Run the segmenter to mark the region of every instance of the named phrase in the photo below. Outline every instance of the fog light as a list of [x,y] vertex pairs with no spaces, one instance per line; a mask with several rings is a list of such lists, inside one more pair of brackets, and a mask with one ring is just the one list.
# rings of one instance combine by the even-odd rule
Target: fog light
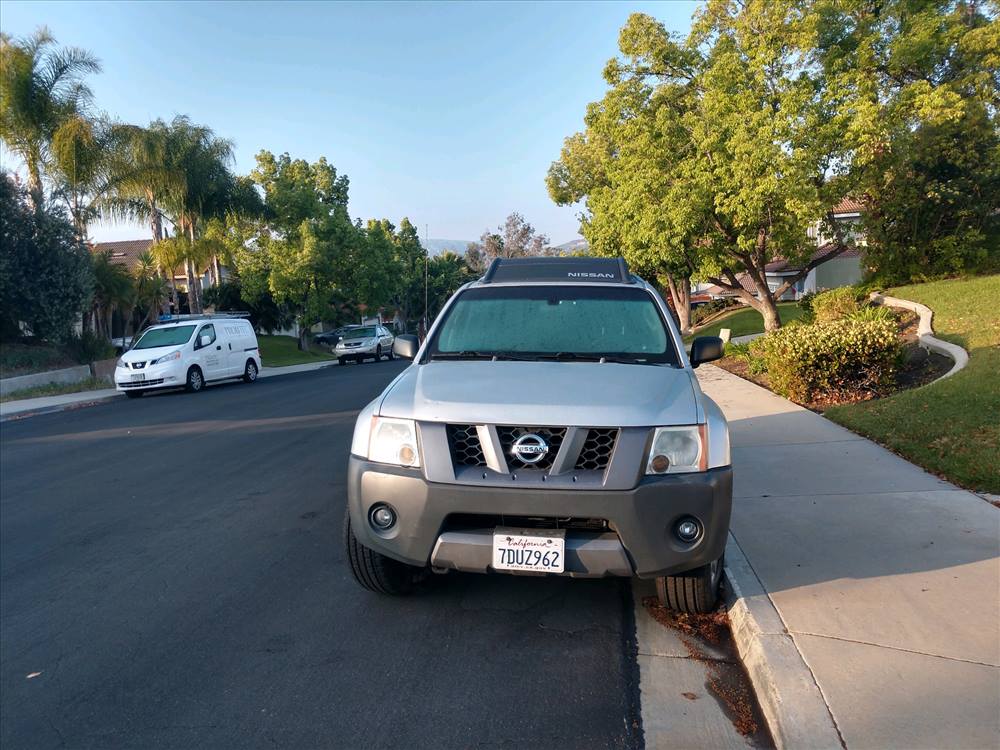
[[653,472],[660,474],[664,473],[669,469],[670,461],[666,455],[658,454],[651,459],[650,466]]
[[386,530],[392,527],[396,521],[396,515],[392,509],[385,505],[377,505],[370,512],[370,520],[373,526],[380,530]]
[[675,527],[675,532],[678,538],[682,541],[688,543],[695,541],[701,535],[701,525],[696,519],[690,518],[685,518],[678,522]]

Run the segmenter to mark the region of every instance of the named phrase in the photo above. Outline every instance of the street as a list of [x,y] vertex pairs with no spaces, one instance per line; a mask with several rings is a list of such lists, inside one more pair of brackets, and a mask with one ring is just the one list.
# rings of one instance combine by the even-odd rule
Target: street
[[394,600],[365,593],[350,578],[341,549],[345,467],[355,414],[406,365],[384,362],[212,387],[200,394],[171,393],[3,423],[0,537],[2,655],[0,741],[3,748],[340,746],[359,747],[641,746],[632,602],[628,581],[450,575],[434,579],[424,595]]

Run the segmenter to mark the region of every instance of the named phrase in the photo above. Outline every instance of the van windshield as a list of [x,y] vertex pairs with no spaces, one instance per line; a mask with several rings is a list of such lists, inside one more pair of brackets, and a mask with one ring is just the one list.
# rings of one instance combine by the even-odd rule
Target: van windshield
[[181,345],[187,343],[195,329],[194,325],[163,328],[156,328],[148,329],[132,347],[132,349],[147,349],[159,347]]
[[450,308],[428,349],[430,359],[474,358],[495,356],[522,359],[608,360],[641,363],[678,365],[678,358],[666,325],[653,298],[644,289],[595,286],[540,286],[508,287],[476,287],[463,292]]

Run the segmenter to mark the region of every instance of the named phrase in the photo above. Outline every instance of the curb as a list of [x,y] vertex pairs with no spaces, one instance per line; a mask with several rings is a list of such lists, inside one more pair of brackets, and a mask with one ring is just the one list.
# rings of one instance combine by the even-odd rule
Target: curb
[[932,325],[933,311],[923,304],[908,300],[883,295],[874,291],[870,296],[871,301],[890,307],[906,309],[918,314],[919,318],[918,331],[918,341],[924,348],[946,356],[953,360],[954,366],[946,373],[932,382],[937,382],[956,373],[965,368],[969,360],[968,352],[960,346],[943,341],[935,337]]
[[804,748],[838,750],[846,747],[827,704],[813,675],[734,536],[730,533],[726,549],[725,574],[727,579],[726,602],[733,636],[739,656],[746,669],[774,741],[777,748]]
[[85,408],[123,398],[125,394],[117,393],[95,399],[77,401],[43,407],[0,415],[0,423],[19,420],[41,415],[77,409],[81,408]]

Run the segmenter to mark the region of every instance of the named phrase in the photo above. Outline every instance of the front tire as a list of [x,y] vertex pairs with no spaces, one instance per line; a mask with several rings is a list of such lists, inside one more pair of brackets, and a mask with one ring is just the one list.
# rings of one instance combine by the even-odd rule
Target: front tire
[[245,371],[243,377],[244,382],[249,383],[255,382],[259,373],[256,363],[252,360],[248,360],[245,367]]
[[380,362],[382,358],[382,349],[381,345],[378,345],[376,349],[375,356],[375,362]]
[[202,391],[204,387],[204,378],[200,368],[196,367],[189,368],[187,375],[185,388],[188,392],[195,393]]
[[381,554],[362,545],[353,534],[349,511],[345,511],[343,534],[346,555],[351,572],[355,580],[361,587],[379,594],[395,596],[406,595],[413,591],[417,575],[421,569],[400,562]]
[[662,605],[677,612],[689,614],[704,614],[714,611],[719,601],[719,591],[724,563],[724,556],[711,563],[674,576],[664,576],[656,578],[656,587],[659,600]]

